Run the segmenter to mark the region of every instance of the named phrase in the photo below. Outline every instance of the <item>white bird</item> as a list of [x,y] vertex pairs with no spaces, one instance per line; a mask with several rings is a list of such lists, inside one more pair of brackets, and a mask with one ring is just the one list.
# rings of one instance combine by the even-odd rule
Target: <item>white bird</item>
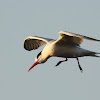
[[98,54],[100,54],[100,53],[95,52],[87,50],[84,49],[80,47],[80,45],[83,41],[83,39],[93,40],[94,41],[99,41],[100,43],[100,40],[95,39],[90,37],[85,36],[73,33],[64,31],[60,31],[62,32],[59,32],[60,36],[57,40],[46,38],[36,36],[32,37],[32,36],[27,37],[24,41],[24,48],[29,51],[34,49],[34,50],[39,48],[41,46],[45,44],[47,44],[44,48],[37,56],[35,59],[35,63],[32,65],[28,71],[30,71],[35,65],[43,63],[47,61],[47,59],[53,56],[66,58],[66,60],[60,61],[55,65],[57,66],[61,63],[68,60],[67,58],[75,58],[77,59],[79,68],[81,72],[83,71],[79,63],[79,61],[78,57],[91,56],[96,57],[100,57],[100,56],[95,55]]

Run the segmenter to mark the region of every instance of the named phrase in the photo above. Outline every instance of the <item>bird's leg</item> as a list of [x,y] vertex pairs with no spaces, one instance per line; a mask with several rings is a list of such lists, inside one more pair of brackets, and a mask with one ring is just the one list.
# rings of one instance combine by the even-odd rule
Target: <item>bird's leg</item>
[[83,71],[82,67],[80,65],[78,57],[75,59],[77,59],[78,65],[81,72]]
[[66,57],[66,60],[60,61],[54,66],[57,66],[63,62],[67,61],[68,59]]

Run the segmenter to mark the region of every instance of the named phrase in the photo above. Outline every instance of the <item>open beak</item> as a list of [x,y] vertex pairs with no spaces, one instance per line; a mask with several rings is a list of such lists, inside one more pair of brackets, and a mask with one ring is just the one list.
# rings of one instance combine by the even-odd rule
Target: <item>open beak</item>
[[37,61],[29,68],[28,73],[36,64],[37,66],[38,61]]

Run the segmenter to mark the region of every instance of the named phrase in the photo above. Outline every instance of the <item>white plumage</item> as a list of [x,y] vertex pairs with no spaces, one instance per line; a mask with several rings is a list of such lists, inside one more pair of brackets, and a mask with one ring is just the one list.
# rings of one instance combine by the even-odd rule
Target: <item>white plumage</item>
[[45,44],[46,44],[46,45],[42,51],[42,52],[39,53],[35,59],[35,63],[32,66],[28,71],[30,71],[35,65],[46,62],[46,60],[52,56],[62,57],[66,58],[66,60],[62,61],[60,61],[55,65],[57,66],[62,62],[67,61],[67,57],[68,58],[75,58],[77,59],[80,70],[82,71],[82,69],[79,63],[79,61],[78,57],[89,56],[100,57],[95,54],[100,54],[92,51],[86,50],[81,48],[80,45],[83,41],[85,39],[91,40],[94,41],[100,41],[100,40],[95,39],[90,37],[85,36],[73,33],[64,31],[60,31],[62,32],[59,32],[60,36],[57,40],[46,38],[36,36],[32,37],[33,36],[27,37],[24,41],[24,48],[29,51],[34,49],[34,50],[39,48],[41,46]]

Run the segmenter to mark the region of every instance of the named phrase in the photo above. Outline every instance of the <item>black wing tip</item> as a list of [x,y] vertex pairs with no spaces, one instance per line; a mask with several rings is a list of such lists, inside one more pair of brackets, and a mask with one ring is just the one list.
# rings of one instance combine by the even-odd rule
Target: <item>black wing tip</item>
[[28,40],[25,40],[24,43],[24,49],[28,50],[29,51],[33,50],[34,49],[30,49],[28,44],[27,46],[27,44]]

